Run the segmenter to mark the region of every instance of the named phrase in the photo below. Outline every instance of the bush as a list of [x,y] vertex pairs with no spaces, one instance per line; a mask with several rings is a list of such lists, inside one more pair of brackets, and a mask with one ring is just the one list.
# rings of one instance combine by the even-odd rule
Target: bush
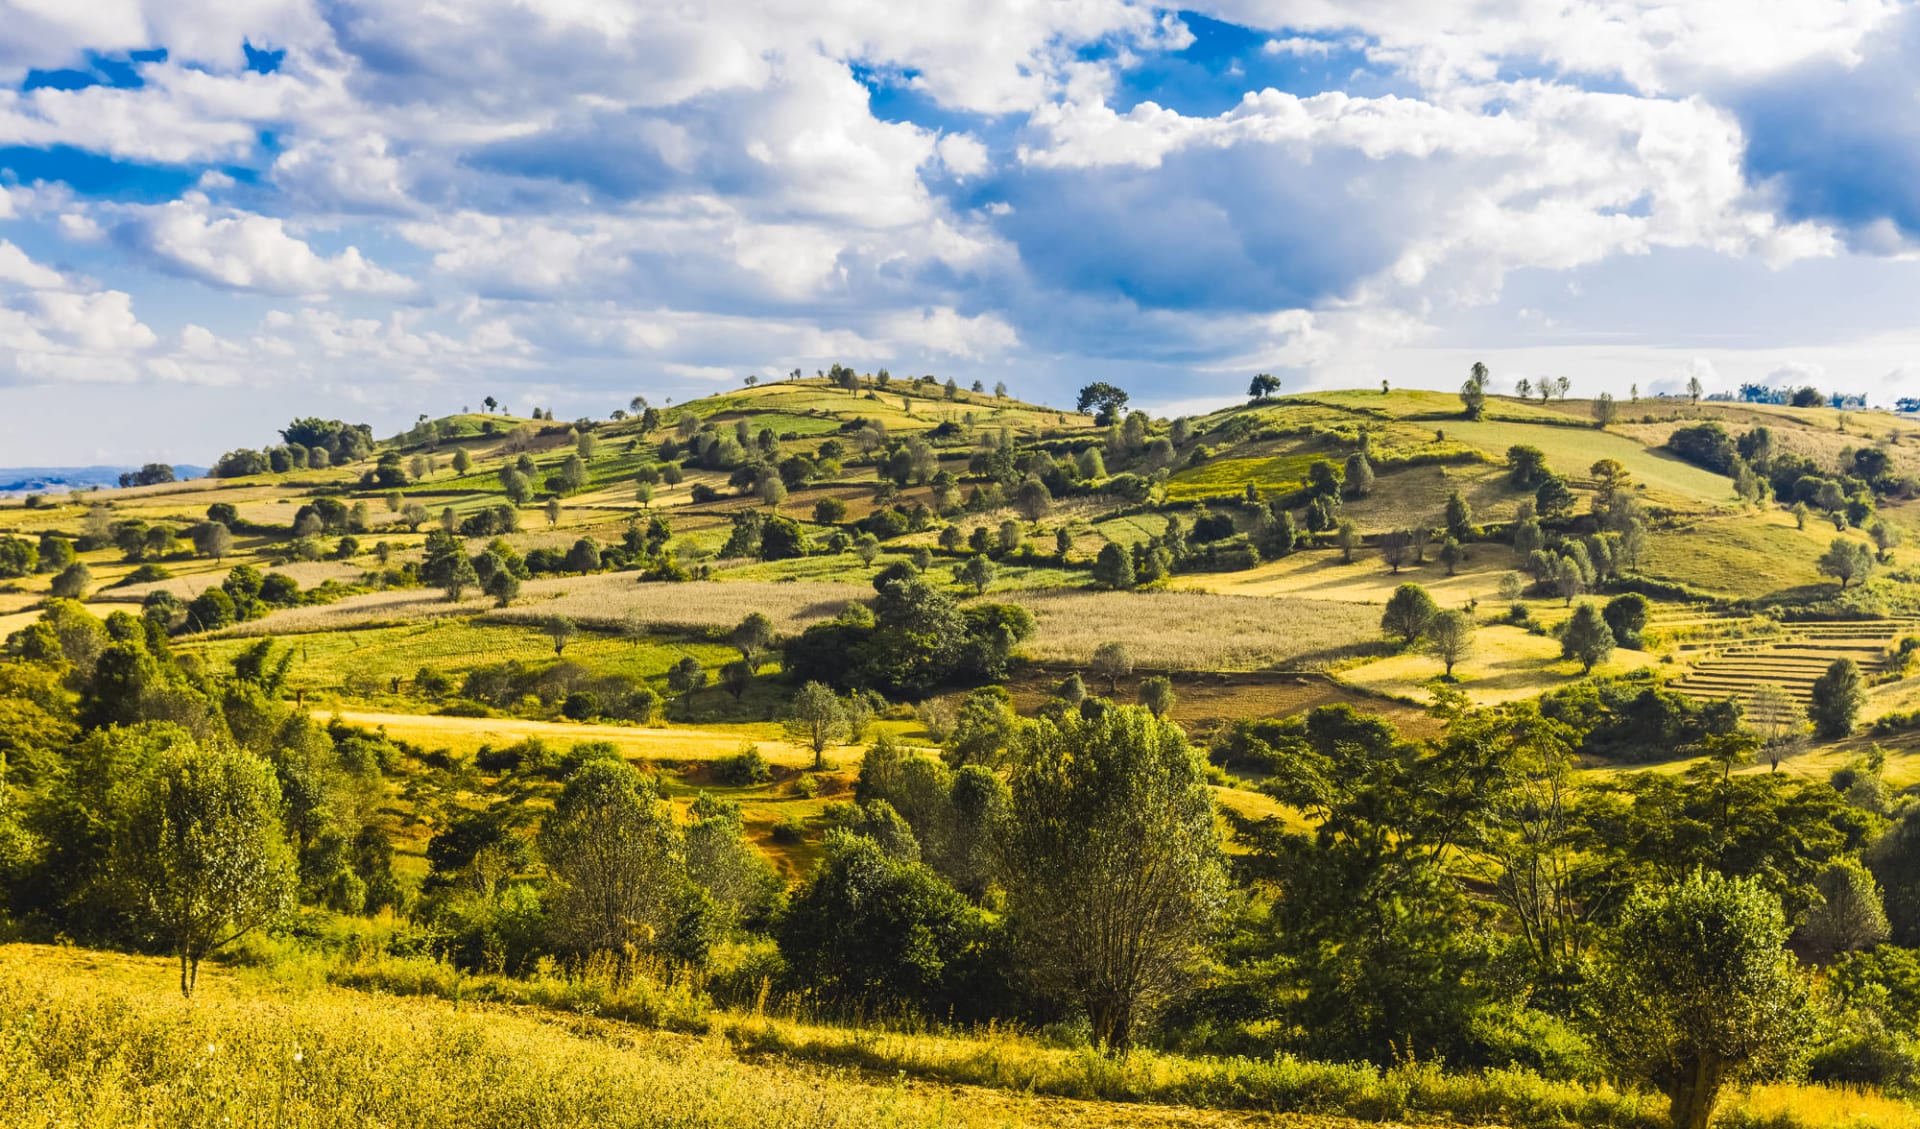
[[723,783],[736,786],[746,786],[768,783],[772,778],[771,766],[756,745],[748,745],[739,752],[714,762],[715,777]]

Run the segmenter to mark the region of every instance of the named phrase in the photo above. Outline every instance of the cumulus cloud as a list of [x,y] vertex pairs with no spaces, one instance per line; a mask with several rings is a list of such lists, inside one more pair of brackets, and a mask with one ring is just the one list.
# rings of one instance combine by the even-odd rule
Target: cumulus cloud
[[164,268],[221,287],[281,294],[322,294],[335,291],[386,296],[404,295],[414,289],[411,281],[370,263],[352,245],[331,258],[315,252],[307,242],[290,234],[282,220],[254,214],[210,209],[205,197],[191,194],[181,200],[138,211],[115,231],[118,239]]
[[[1287,372],[1289,382],[1456,381],[1462,338],[1490,333],[1498,371],[1532,372],[1542,340],[1630,338],[1668,314],[1608,321],[1556,283],[1598,276],[1615,299],[1676,264],[1708,260],[1826,297],[1855,256],[1913,256],[1912,123],[1902,109],[1920,18],[1891,0],[1786,0],[1774,5],[1656,0],[1206,0],[1191,9],[1244,29],[1230,50],[1140,0],[873,5],[855,0],[740,0],[692,6],[657,0],[479,0],[448,6],[381,0],[113,0],[64,6],[0,0],[0,147],[90,155],[93,188],[66,188],[54,156],[0,193],[0,381],[136,380],[246,388],[265,370],[296,385],[381,406],[456,377],[509,381],[560,403],[647,380],[669,387],[833,363],[1028,373],[1057,392],[1092,364],[1138,384],[1138,401],[1244,388],[1246,371]],[[1697,356],[1725,380],[1753,378],[1792,358],[1756,345],[1738,361],[1700,351],[1589,354],[1611,381],[1633,355],[1649,385]],[[1883,336],[1852,357],[1873,373],[1920,368],[1906,338]],[[88,85],[17,83],[29,69],[64,66],[113,78]],[[194,304],[145,295],[186,279]],[[275,295],[299,304],[260,316]]]

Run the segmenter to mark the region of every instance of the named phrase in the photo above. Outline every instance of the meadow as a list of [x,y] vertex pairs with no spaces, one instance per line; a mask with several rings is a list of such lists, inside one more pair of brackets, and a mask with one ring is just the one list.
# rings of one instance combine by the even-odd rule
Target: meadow
[[1039,621],[1036,637],[1024,648],[1031,657],[1048,664],[1085,664],[1100,643],[1123,640],[1138,668],[1160,670],[1246,670],[1288,665],[1312,666],[1333,661],[1378,633],[1378,613],[1352,604],[1315,600],[1259,599],[1191,591],[1111,592],[1040,591],[1020,593],[1014,600],[1030,609]]
[[[1651,1097],[1547,1081],[1521,1070],[1456,1075],[1417,1060],[1389,1068],[1316,1064],[1291,1059],[1193,1058],[1141,1050],[1115,1059],[1008,1029],[966,1033],[880,1023],[852,1029],[764,1011],[728,1012],[704,1002],[697,985],[648,985],[628,977],[550,972],[509,984],[416,961],[294,959],[282,966],[208,970],[191,1005],[177,998],[165,960],[20,945],[0,946],[0,1015],[13,1017],[0,1041],[0,1119],[21,1129],[230,1124],[288,1127],[376,1124],[389,1127],[599,1125],[637,1129],[671,1126],[925,1127],[1027,1126],[1271,1127],[1341,1129],[1360,1124],[1656,1127],[1663,1118]],[[1774,1084],[1733,1095],[1717,1123],[1734,1129],[1910,1129],[1914,1108],[1864,1091]],[[522,1004],[482,1003],[495,994]]]

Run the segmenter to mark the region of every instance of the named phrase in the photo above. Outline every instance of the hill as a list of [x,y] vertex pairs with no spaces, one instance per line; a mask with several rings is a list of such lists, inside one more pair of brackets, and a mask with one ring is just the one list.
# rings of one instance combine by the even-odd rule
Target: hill
[[[1516,1101],[1587,1102],[1613,1125],[1658,1120],[1600,1084],[1617,1069],[1581,995],[1634,890],[1668,891],[1695,873],[1751,884],[1779,915],[1777,937],[1831,986],[1837,1019],[1795,1046],[1813,1078],[1901,1095],[1920,1072],[1905,946],[1920,941],[1920,904],[1905,876],[1920,773],[1920,580],[1910,536],[1920,452],[1895,416],[1720,402],[1543,400],[1367,390],[1276,396],[1181,420],[1124,411],[1123,391],[1091,384],[1086,412],[1063,412],[995,391],[836,372],[567,422],[486,412],[427,419],[393,437],[323,415],[291,421],[276,443],[225,453],[208,476],[0,504],[0,929],[139,949],[167,947],[118,878],[140,795],[171,757],[233,749],[269,768],[297,906],[242,955],[277,972],[243,975],[207,1023],[280,1022],[286,978],[326,984],[317,1042],[443,1019],[337,991],[352,986],[572,1009],[578,1022],[502,1009],[514,1045],[560,1065],[528,1066],[515,1094],[604,1067],[634,1086],[681,1086],[716,1124],[742,1115],[676,1060],[663,1081],[603,1052],[661,1045],[741,1074],[778,1106],[791,1085],[833,1094],[825,1121],[869,1119],[877,1078],[906,1070],[897,1119],[1127,1120],[1097,1102],[1147,1099],[1173,1124],[1232,1124],[1249,1108],[1532,1123]],[[1190,894],[1198,916],[1121,1032],[1149,1048],[1115,1062],[1085,975],[1049,978],[1033,914],[1108,884],[1079,879],[1037,904],[1014,870],[1016,830],[1073,826],[1048,854],[1068,853],[1104,821],[1133,828],[1132,846],[1189,843],[1155,873],[1219,877]],[[1124,787],[1185,790],[1029,825],[1045,741],[1134,740],[1172,767]],[[568,819],[604,808],[626,819],[610,867],[651,874],[589,942],[569,912]],[[1544,909],[1517,870],[1536,864],[1560,876]],[[1845,1101],[1816,1086],[1782,1126]],[[0,959],[62,968],[58,954],[21,948]],[[1056,1110],[1001,1089],[1095,1102]],[[133,983],[158,973],[131,959],[110,968]],[[921,1086],[990,1085],[954,1100]],[[1065,765],[1127,764],[1079,749]],[[1345,1087],[1316,1106],[1295,1093]]]

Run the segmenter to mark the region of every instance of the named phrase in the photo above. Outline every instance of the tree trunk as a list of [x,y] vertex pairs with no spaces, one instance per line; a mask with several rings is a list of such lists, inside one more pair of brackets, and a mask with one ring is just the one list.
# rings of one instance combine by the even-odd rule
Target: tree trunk
[[1119,998],[1104,998],[1088,1001],[1087,1005],[1092,1037],[1095,1044],[1110,1054],[1124,1054],[1131,1047],[1132,1011],[1130,1002]]
[[1669,1087],[1670,1118],[1673,1129],[1707,1129],[1722,1083],[1722,1072],[1719,1063],[1704,1057],[1695,1061],[1690,1072]]
[[190,999],[193,985],[188,953],[183,945],[179,952],[180,970],[180,987],[183,997]]

